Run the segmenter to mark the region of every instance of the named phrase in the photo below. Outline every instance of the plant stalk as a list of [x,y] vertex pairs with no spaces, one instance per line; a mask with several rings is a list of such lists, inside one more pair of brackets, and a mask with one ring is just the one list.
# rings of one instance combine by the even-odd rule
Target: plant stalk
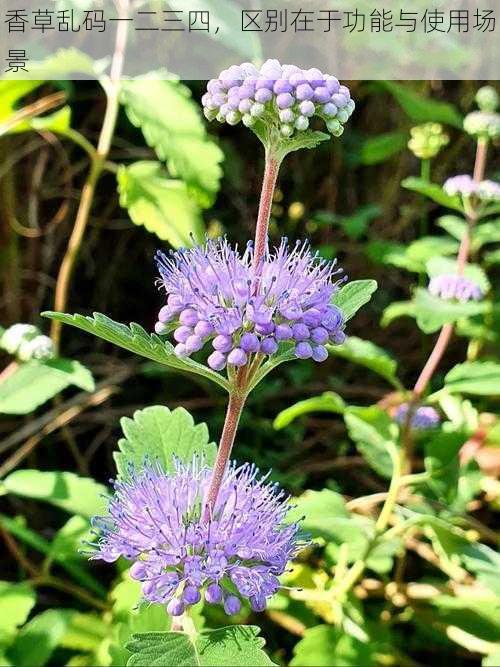
[[232,390],[230,394],[224,425],[211,478],[210,484],[205,503],[204,512],[204,521],[210,520],[214,510],[216,502],[233,446],[241,414],[246,400],[246,393],[240,394]]
[[268,230],[272,204],[278,174],[281,161],[275,156],[271,150],[266,149],[265,162],[265,166],[255,234],[254,255],[253,263],[255,268],[259,267],[266,250],[268,241]]
[[[120,80],[122,72],[128,33],[128,20],[118,20],[115,47],[112,60],[109,80],[105,88],[107,100],[105,113],[96,151],[91,158],[90,170],[84,185],[73,229],[58,274],[55,291],[54,310],[65,312],[71,280],[87,226],[95,195],[96,186],[105,167],[116,125],[119,107]],[[54,319],[51,326],[51,335],[55,348],[59,351],[62,323]],[[117,4],[119,19],[127,18],[129,6],[128,0],[123,0]]]

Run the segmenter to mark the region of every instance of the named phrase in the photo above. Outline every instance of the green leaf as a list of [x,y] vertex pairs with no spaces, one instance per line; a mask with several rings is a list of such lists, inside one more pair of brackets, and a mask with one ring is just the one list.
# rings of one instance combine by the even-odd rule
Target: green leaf
[[141,356],[184,372],[192,372],[207,378],[229,391],[229,384],[223,376],[213,371],[206,366],[187,358],[181,359],[174,354],[172,343],[163,340],[155,334],[149,334],[139,325],[132,322],[129,326],[116,322],[101,313],[94,313],[92,317],[77,314],[73,315],[48,311],[41,314],[44,316],[78,328]]
[[3,485],[8,492],[16,495],[44,501],[61,508],[69,512],[90,518],[95,515],[104,513],[107,504],[105,498],[101,497],[107,493],[106,487],[90,478],[85,478],[69,472],[48,472],[27,469],[15,471],[3,480]]
[[488,252],[484,254],[484,264],[489,267],[490,266],[494,266],[500,264],[500,247],[499,249],[491,251]]
[[[71,616],[69,623],[64,634],[61,638],[59,643],[61,647],[81,651],[89,651],[97,653],[104,639],[105,641],[109,633],[109,620],[101,617],[93,613],[82,613],[74,612]],[[124,663],[113,663],[115,664],[125,664]]]
[[330,354],[343,358],[368,368],[386,379],[389,383],[399,387],[399,383],[396,377],[397,361],[383,349],[373,343],[354,336],[349,336],[343,344],[339,346],[328,346]]
[[42,84],[42,80],[12,80],[4,79],[0,81],[0,126],[6,122],[17,111],[22,98],[37,88]]
[[370,301],[372,294],[377,290],[377,281],[368,279],[366,280],[359,280],[351,281],[342,286],[332,299],[332,303],[338,307],[343,313],[345,321],[351,319],[360,308]]
[[500,382],[500,364],[492,361],[467,362],[457,365],[449,371],[445,378],[445,386],[449,393],[465,393],[477,395],[492,396],[496,396],[499,394]]
[[193,637],[181,632],[151,632],[133,635],[132,640],[126,647],[133,653],[127,663],[127,667],[147,666],[156,667],[190,667],[194,666],[213,667],[249,667],[272,666],[274,664],[262,649],[265,642],[259,635],[260,629],[255,626],[234,625],[210,631],[205,631]]
[[66,609],[49,609],[34,617],[21,629],[12,645],[9,649],[7,655],[17,667],[44,667],[67,630],[72,616],[74,612]]
[[402,244],[397,244],[378,241],[373,241],[369,244],[367,252],[368,256],[376,261],[385,265],[390,265],[413,272],[420,273],[424,273],[426,263],[429,259],[437,254],[446,255],[456,254],[459,244],[455,241],[448,238],[427,236],[419,239],[406,246]]
[[204,423],[195,425],[193,418],[184,408],[180,407],[172,411],[164,406],[152,406],[135,412],[132,419],[125,417],[121,420],[122,429],[125,437],[119,440],[118,444],[120,451],[114,454],[119,475],[127,477],[127,467],[131,464],[136,467],[141,467],[146,457],[160,462],[165,472],[170,474],[174,469],[174,457],[186,463],[192,461],[193,456],[203,457],[206,463],[210,465],[214,462],[218,447],[213,443],[209,443],[208,429]]
[[445,215],[438,218],[436,222],[439,226],[445,230],[452,236],[460,242],[467,231],[467,223],[461,218],[457,216],[453,215]]
[[370,466],[378,473],[385,478],[391,478],[393,467],[391,452],[395,450],[398,433],[398,427],[390,418],[387,413],[375,406],[365,407],[350,406],[344,413],[344,418],[349,435]]
[[381,326],[386,327],[396,319],[405,316],[416,317],[416,307],[414,301],[401,301],[399,302],[394,302],[384,309],[381,320]]
[[497,219],[479,224],[472,230],[472,238],[474,246],[479,249],[486,244],[500,242],[500,219]]
[[464,544],[461,550],[461,555],[462,563],[467,570],[475,574],[480,582],[487,588],[491,590],[494,594],[500,597],[500,579],[498,575],[500,570],[500,554],[493,549],[483,544],[475,543]]
[[44,362],[34,361],[19,364],[15,372],[0,384],[0,413],[11,414],[28,414],[67,387],[73,385],[87,391],[93,391],[95,385],[90,371],[77,361],[61,358]]
[[458,489],[459,473],[460,466],[458,454],[467,437],[465,433],[457,432],[437,432],[425,444],[425,469],[431,476],[427,483],[429,487],[435,494],[438,500],[450,505],[456,497]]
[[283,429],[298,417],[314,412],[327,412],[341,414],[345,408],[345,404],[342,398],[336,392],[328,391],[319,396],[314,397],[297,402],[279,413],[275,419],[273,425],[276,430]]
[[89,521],[79,516],[74,516],[57,532],[53,541],[49,542],[25,525],[25,518],[20,516],[13,518],[0,514],[0,525],[20,541],[47,556],[47,564],[51,561],[58,563],[77,581],[104,598],[106,590],[87,570],[84,566],[80,564],[81,558],[77,550],[84,538],[89,539]]
[[26,583],[17,584],[6,581],[0,581],[0,646],[9,643],[17,628],[25,622],[36,601],[35,591]]
[[59,134],[64,134],[71,127],[71,108],[67,105],[52,114],[31,119],[29,123],[32,129],[40,131],[50,131]]
[[155,234],[161,239],[167,241],[176,248],[202,243],[205,236],[204,226],[198,207],[183,181],[168,179],[159,162],[143,161],[126,166],[120,165],[117,177],[120,205],[128,210],[130,217],[135,224],[142,225],[150,232]]
[[367,137],[360,146],[354,157],[354,162],[358,164],[371,165],[383,162],[400,152],[406,147],[408,136],[406,133],[396,131],[379,134],[373,137]]
[[418,123],[435,122],[440,122],[462,129],[462,125],[463,121],[461,116],[453,105],[448,103],[424,97],[407,86],[393,81],[384,81],[380,84],[389,91],[401,106],[410,119]]
[[290,663],[290,667],[360,667],[358,666],[369,667],[378,664],[375,656],[372,642],[364,643],[346,633],[343,629],[329,625],[319,625],[306,630],[303,637],[294,648],[294,656]]
[[[427,272],[430,278],[445,274],[454,274],[457,270],[457,264],[456,260],[444,257],[437,256],[430,258],[426,265]],[[483,269],[478,264],[466,264],[464,267],[463,275],[478,285],[485,294],[490,290],[491,285]]]
[[346,509],[343,497],[339,494],[328,489],[320,491],[307,491],[301,496],[294,500],[294,506],[287,515],[287,522],[301,521],[301,529],[314,538],[323,538],[326,542],[339,546],[345,543],[349,544],[349,554],[353,560],[366,548],[370,534],[370,522],[356,515],[352,514]]
[[418,326],[425,333],[432,333],[440,329],[444,324],[453,323],[460,319],[473,316],[487,312],[490,307],[487,302],[451,302],[432,295],[426,289],[418,288],[415,293],[414,302],[414,313],[416,317]]
[[402,181],[401,185],[405,188],[423,195],[429,198],[442,206],[463,212],[463,209],[458,195],[451,196],[446,194],[440,186],[418,177],[408,177]]
[[144,78],[122,82],[121,100],[132,124],[140,128],[148,145],[154,148],[159,158],[166,162],[172,175],[181,178],[186,184],[189,192],[203,208],[211,205],[219,188],[219,182],[222,175],[220,164],[223,158],[222,152],[207,135],[197,106],[190,97],[190,92],[187,87],[175,80],[159,80]]

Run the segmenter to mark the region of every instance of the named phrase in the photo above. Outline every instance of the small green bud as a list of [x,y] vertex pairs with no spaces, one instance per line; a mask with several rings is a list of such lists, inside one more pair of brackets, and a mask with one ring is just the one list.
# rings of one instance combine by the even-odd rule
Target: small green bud
[[411,137],[408,143],[408,146],[415,156],[422,160],[434,158],[444,146],[448,144],[449,138],[439,123],[430,122],[422,125],[416,126],[410,129],[410,133]]
[[478,106],[481,111],[492,112],[496,111],[498,105],[499,99],[497,91],[491,86],[482,86],[477,92],[475,98],[476,102]]

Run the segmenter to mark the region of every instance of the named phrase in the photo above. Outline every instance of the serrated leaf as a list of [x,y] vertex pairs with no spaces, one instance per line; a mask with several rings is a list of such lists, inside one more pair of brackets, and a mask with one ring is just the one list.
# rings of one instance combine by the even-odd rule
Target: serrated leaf
[[328,625],[318,625],[306,630],[303,637],[294,648],[294,657],[290,663],[290,667],[330,667],[334,666],[355,667],[367,667],[377,664],[374,653],[373,642],[364,643],[348,634],[341,628]]
[[69,626],[73,611],[68,609],[49,609],[34,617],[20,630],[7,654],[10,660],[18,667],[43,667],[49,659]]
[[345,543],[349,545],[349,552],[352,560],[366,548],[370,534],[370,523],[363,518],[350,513],[346,508],[344,499],[341,495],[328,489],[320,491],[307,491],[301,496],[294,499],[294,504],[286,518],[287,522],[300,521],[301,530],[313,538],[322,538],[329,543],[339,546]]
[[330,354],[343,358],[368,368],[381,376],[394,385],[400,385],[396,377],[397,361],[388,353],[385,350],[371,342],[354,336],[349,336],[342,345],[334,346],[328,346]]
[[152,406],[135,412],[132,419],[125,417],[121,420],[122,429],[125,437],[119,440],[118,444],[120,451],[114,455],[119,475],[127,478],[128,474],[127,466],[130,464],[139,469],[147,456],[152,460],[158,460],[166,473],[171,473],[174,469],[174,457],[186,463],[191,461],[195,455],[202,457],[209,466],[213,463],[218,449],[214,443],[209,443],[209,436],[207,426],[203,423],[195,425],[193,418],[184,408],[179,407],[172,411],[164,406]]
[[3,485],[8,492],[16,495],[44,501],[61,508],[69,512],[90,518],[95,515],[104,513],[106,506],[105,496],[107,491],[106,487],[90,478],[85,478],[69,472],[50,472],[26,469],[14,471],[3,480]]
[[401,106],[407,115],[414,121],[418,123],[435,122],[441,122],[462,129],[462,118],[454,106],[451,104],[425,97],[413,90],[407,85],[400,84],[393,81],[384,81],[380,84],[391,93]]
[[491,306],[486,302],[464,302],[464,303],[448,301],[432,295],[425,289],[419,288],[415,291],[414,304],[414,314],[416,317],[419,328],[425,333],[432,333],[439,330],[445,324],[451,324],[462,318],[470,317],[487,312]]
[[93,391],[95,385],[90,371],[77,361],[61,358],[44,362],[34,361],[19,364],[15,372],[0,384],[0,413],[11,414],[28,414],[70,385],[75,386],[87,391]]
[[100,313],[94,313],[92,317],[77,314],[73,315],[48,311],[41,314],[50,319],[57,320],[85,331],[125,349],[141,356],[184,372],[191,372],[206,377],[225,389],[229,390],[229,384],[223,376],[213,371],[206,366],[187,358],[180,359],[174,353],[172,343],[163,340],[155,334],[149,334],[139,325],[132,322],[129,326],[117,322]]
[[383,477],[391,478],[393,469],[391,450],[397,447],[398,427],[390,418],[387,413],[375,406],[365,407],[350,406],[344,413],[344,418],[349,435],[370,466]]
[[284,143],[284,152],[287,154],[299,150],[316,148],[321,143],[331,139],[330,135],[326,133],[318,131],[307,130],[303,132],[297,133],[291,138],[286,140]]
[[401,185],[405,188],[423,195],[442,206],[456,210],[462,213],[463,209],[458,195],[451,196],[445,193],[441,186],[418,177],[408,177],[402,181]]
[[500,393],[500,364],[492,361],[467,362],[457,365],[448,372],[445,378],[445,386],[449,393],[464,393],[476,395],[493,396],[498,396]]
[[224,156],[218,146],[208,137],[197,106],[191,98],[187,87],[175,80],[157,80],[145,78],[122,82],[121,100],[132,124],[141,129],[146,141],[156,152],[159,158],[167,163],[169,169],[173,176],[178,176],[185,182],[190,193],[202,207],[208,207],[213,203],[222,173],[220,164]]
[[127,166],[120,165],[117,177],[120,205],[128,210],[130,217],[135,224],[144,226],[148,231],[155,234],[161,239],[167,241],[176,248],[202,243],[205,236],[205,231],[198,207],[188,191],[186,184],[182,181],[169,179],[158,162],[142,161]]
[[306,414],[313,412],[327,412],[341,414],[345,408],[345,404],[342,398],[336,392],[328,391],[319,396],[314,397],[300,401],[280,412],[275,419],[273,425],[276,430],[284,428],[297,418]]
[[127,663],[127,667],[149,666],[154,667],[198,667],[249,667],[262,667],[275,665],[262,649],[265,642],[259,636],[260,628],[250,625],[246,626],[234,625],[210,631],[205,631],[193,637],[181,632],[152,632],[133,635],[132,640],[126,647],[133,653]]
[[358,310],[364,305],[370,301],[372,294],[377,290],[377,281],[368,279],[366,280],[359,280],[351,281],[342,286],[332,299],[332,303],[338,307],[343,313],[345,321],[351,319]]

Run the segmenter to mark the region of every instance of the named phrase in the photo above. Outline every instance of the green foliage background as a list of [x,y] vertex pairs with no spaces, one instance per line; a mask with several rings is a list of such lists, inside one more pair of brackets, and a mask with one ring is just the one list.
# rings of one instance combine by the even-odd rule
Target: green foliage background
[[[349,340],[322,365],[307,361],[281,365],[254,390],[244,413],[233,456],[255,462],[297,497],[297,516],[306,515],[305,526],[315,544],[301,555],[285,582],[301,592],[276,594],[266,614],[255,615],[245,608],[230,628],[224,615],[196,608],[193,637],[169,635],[166,614],[156,607],[136,607],[139,591],[121,561],[116,568],[88,562],[76,550],[89,531],[89,518],[103,508],[108,481],[128,458],[154,446],[167,463],[172,451],[214,451],[225,411],[225,384],[193,361],[188,369],[150,334],[163,299],[155,287],[154,251],[224,234],[243,244],[252,235],[263,168],[262,150],[252,133],[241,127],[206,126],[197,106],[203,83],[135,81],[124,84],[109,166],[99,184],[68,301],[71,313],[105,312],[114,319],[77,317],[63,330],[62,357],[50,363],[28,362],[0,384],[1,532],[4,543],[0,589],[0,661],[6,665],[240,664],[245,665],[500,665],[500,595],[497,520],[500,429],[497,416],[500,384],[498,288],[500,221],[493,216],[476,228],[472,242],[476,271],[489,296],[483,303],[444,309],[424,289],[437,255],[440,268],[456,252],[463,228],[459,204],[439,187],[447,176],[471,172],[475,144],[461,129],[462,116],[472,109],[478,82],[350,82],[358,106],[341,140],[324,142],[316,150],[293,153],[284,162],[272,212],[271,238],[307,236],[325,258],[337,257],[351,279],[376,279],[379,289],[348,324]],[[58,83],[0,81],[0,236],[1,324],[30,321],[47,328],[38,313],[52,309],[55,279],[73,223],[89,161],[88,142],[95,144],[106,102],[98,83],[62,81]],[[457,322],[457,333],[433,381],[432,397],[447,422],[445,428],[417,442],[417,469],[428,473],[428,482],[398,505],[398,516],[411,533],[390,532],[378,543],[372,505],[356,504],[356,499],[386,492],[393,469],[391,447],[399,435],[390,415],[402,386],[411,387],[430,351],[435,333],[444,322]],[[407,148],[410,127],[426,121],[440,121],[451,140],[431,164],[432,185],[420,177],[420,163]],[[65,92],[65,105],[52,113],[11,124],[17,110],[55,91]],[[368,569],[350,594],[340,602],[331,594],[349,565],[364,555]],[[470,440],[478,445],[469,461],[458,453]],[[491,160],[488,176],[498,178],[497,165]]]

